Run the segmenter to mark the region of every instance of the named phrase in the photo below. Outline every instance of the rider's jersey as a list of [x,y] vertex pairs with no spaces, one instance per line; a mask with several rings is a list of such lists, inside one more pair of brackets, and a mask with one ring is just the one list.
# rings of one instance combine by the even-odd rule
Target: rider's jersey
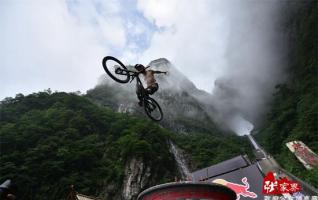
[[144,75],[144,80],[146,81],[147,87],[151,86],[156,83],[156,79],[154,78],[154,74],[153,70],[147,70],[145,74]]

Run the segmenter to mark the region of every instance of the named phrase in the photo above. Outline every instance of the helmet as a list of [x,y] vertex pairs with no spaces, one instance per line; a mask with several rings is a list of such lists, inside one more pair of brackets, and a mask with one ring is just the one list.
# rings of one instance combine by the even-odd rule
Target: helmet
[[137,71],[141,71],[145,70],[145,67],[141,64],[137,64],[136,63],[135,68]]

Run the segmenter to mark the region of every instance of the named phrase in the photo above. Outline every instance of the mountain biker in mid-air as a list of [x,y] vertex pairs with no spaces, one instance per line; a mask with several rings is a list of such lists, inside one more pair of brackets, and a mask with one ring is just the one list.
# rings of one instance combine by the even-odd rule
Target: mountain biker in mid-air
[[[146,91],[148,95],[152,95],[153,94],[158,90],[159,86],[155,79],[154,74],[167,74],[167,72],[151,70],[147,70],[142,64],[136,64],[135,67],[135,69],[143,74],[145,80],[147,85]],[[140,85],[137,85],[136,92],[139,102],[138,101],[139,106],[142,106],[142,100],[141,89],[142,89]]]

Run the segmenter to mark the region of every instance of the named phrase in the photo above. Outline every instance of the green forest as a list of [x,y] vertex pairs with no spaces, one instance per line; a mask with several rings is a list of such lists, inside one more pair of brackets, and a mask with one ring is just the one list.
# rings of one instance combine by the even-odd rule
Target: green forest
[[70,185],[74,184],[77,190],[84,194],[97,196],[106,185],[114,185],[113,194],[120,191],[124,175],[124,169],[127,162],[134,157],[142,159],[146,164],[150,165],[157,184],[172,181],[178,176],[173,155],[169,152],[168,141],[172,141],[192,153],[190,159],[196,163],[194,167],[204,167],[210,164],[216,163],[248,151],[248,147],[242,148],[241,139],[235,136],[207,135],[201,137],[203,133],[195,133],[188,135],[179,135],[160,127],[159,125],[145,118],[137,118],[123,114],[116,113],[105,107],[98,106],[85,97],[61,92],[52,93],[48,90],[43,92],[36,93],[26,96],[19,94],[14,98],[7,98],[1,102],[0,111],[0,127],[1,149],[0,163],[1,181],[10,178],[15,181],[18,186],[18,196],[22,199],[58,199],[65,198]]

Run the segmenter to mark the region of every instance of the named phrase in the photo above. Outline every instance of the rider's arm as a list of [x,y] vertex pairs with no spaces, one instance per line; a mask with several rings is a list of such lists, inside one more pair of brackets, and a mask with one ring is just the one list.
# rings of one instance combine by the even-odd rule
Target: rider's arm
[[153,71],[154,74],[158,73],[156,74],[161,74],[162,73],[167,74],[167,72],[161,71]]

